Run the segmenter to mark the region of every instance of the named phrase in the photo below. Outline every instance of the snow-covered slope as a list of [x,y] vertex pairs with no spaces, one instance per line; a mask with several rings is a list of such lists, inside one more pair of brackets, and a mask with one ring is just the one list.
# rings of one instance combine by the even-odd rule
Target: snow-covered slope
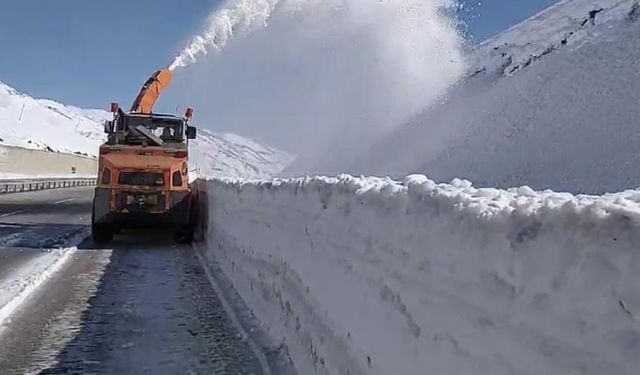
[[635,375],[640,367],[640,271],[640,191],[631,191],[597,197],[534,191],[526,187],[506,190],[474,188],[469,181],[455,180],[450,184],[437,184],[423,176],[409,176],[403,183],[385,179],[342,176],[335,178],[308,178],[262,182],[211,181],[210,208],[209,258],[215,260],[271,336],[270,353],[285,343],[300,374],[371,374],[542,375],[590,374]]
[[[112,116],[106,111],[94,109],[84,109],[64,105],[54,101],[42,99],[35,99],[20,93],[0,82],[0,145],[12,146],[65,153],[72,153],[95,156],[99,146],[105,139],[101,123]],[[217,134],[200,128],[199,137],[193,144],[191,158],[200,176],[208,177],[215,176],[225,176],[251,178],[261,178],[274,176],[293,160],[292,156],[280,151],[239,136],[231,134]]]
[[476,51],[471,55],[471,69],[477,74],[486,69],[492,70],[499,65],[505,75],[511,75],[535,63],[544,57],[559,49],[566,48],[574,50],[591,41],[605,41],[609,38],[615,39],[616,35],[610,31],[620,21],[635,22],[640,15],[640,8],[637,4],[637,0],[605,0],[596,2],[581,0],[562,0],[530,18],[524,22],[482,43]]
[[589,0],[565,0],[506,32],[482,44],[469,58],[470,69],[466,78],[451,89],[445,102],[427,109],[399,131],[375,147],[349,170],[355,173],[387,174],[398,177],[410,173],[425,173],[439,181],[459,177],[467,178],[480,185],[515,186],[526,184],[535,188],[594,193],[619,190],[640,185],[640,131],[640,70],[638,64],[640,60],[640,6],[633,0],[605,0],[595,3]]
[[0,145],[11,146],[68,153],[78,153],[86,155],[95,155],[97,147],[104,138],[99,124],[90,118],[85,116],[71,108],[50,100],[38,100],[17,92],[0,81]]
[[206,177],[219,177],[230,176],[244,178],[267,178],[275,176],[294,160],[293,156],[281,151],[234,134],[228,133],[217,134],[204,129],[199,129],[198,137],[193,143],[191,154],[192,163],[198,175]]

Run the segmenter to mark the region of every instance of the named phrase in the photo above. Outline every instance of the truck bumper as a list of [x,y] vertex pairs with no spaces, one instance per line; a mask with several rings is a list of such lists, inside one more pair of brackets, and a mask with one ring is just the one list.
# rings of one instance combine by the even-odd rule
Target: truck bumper
[[101,188],[96,188],[94,197],[93,208],[93,222],[96,224],[116,225],[126,227],[178,227],[190,225],[191,211],[191,196],[190,192],[164,192],[164,194],[169,194],[168,206],[163,208],[160,212],[149,212],[143,209],[135,210],[120,210],[117,202],[115,202],[118,191],[113,189]]

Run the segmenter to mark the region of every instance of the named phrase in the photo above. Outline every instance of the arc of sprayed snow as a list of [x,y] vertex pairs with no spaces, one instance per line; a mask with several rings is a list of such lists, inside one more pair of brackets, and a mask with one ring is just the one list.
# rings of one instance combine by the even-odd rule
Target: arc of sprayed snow
[[172,71],[178,68],[187,66],[197,61],[198,55],[206,55],[210,49],[219,51],[223,49],[235,35],[247,33],[257,27],[266,27],[268,20],[279,4],[282,0],[229,0],[223,6],[210,17],[204,31],[199,35],[194,37],[184,50],[177,56],[169,67]]

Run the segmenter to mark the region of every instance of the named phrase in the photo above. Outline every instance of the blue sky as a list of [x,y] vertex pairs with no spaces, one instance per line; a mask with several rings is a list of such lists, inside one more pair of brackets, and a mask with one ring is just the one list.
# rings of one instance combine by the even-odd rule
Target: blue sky
[[484,1],[462,0],[463,8],[459,13],[459,17],[464,21],[469,31],[474,39],[481,41],[514,25],[534,14],[559,1],[557,0],[488,0]]
[[171,62],[172,58],[201,27],[205,19],[221,0],[1,0],[0,21],[0,80],[34,97],[46,97],[66,103],[86,107],[105,107],[113,100],[130,103],[144,81],[153,71]]
[[[202,25],[206,18],[222,0],[3,0],[0,16],[0,80],[32,96],[50,98],[64,103],[85,107],[105,108],[112,100],[127,103],[131,102],[141,84],[154,70],[170,62],[172,58]],[[464,0],[467,6],[460,14],[475,38],[481,40],[504,29],[555,2],[554,0],[489,0],[481,2]]]

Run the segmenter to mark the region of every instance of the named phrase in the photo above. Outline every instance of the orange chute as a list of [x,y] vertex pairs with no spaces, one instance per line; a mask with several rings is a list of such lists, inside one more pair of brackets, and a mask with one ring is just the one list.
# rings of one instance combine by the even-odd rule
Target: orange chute
[[162,92],[171,84],[172,78],[172,74],[169,70],[165,69],[156,72],[149,78],[142,88],[140,92],[135,100],[131,109],[131,112],[151,114],[153,110],[153,108]]

